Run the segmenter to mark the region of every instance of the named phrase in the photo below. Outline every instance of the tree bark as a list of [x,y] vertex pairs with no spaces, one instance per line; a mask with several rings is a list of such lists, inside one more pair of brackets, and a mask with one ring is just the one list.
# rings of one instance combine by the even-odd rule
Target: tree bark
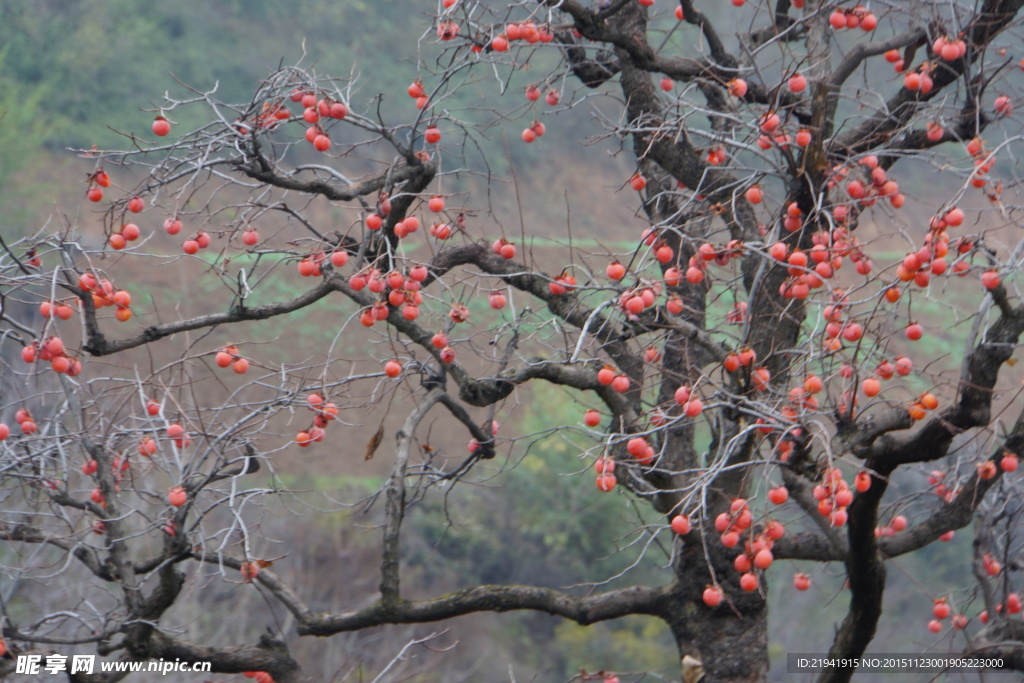
[[[757,591],[745,592],[738,585],[739,574],[732,566],[732,553],[710,538],[706,550],[699,544],[683,548],[675,564],[676,582],[666,604],[664,616],[676,641],[680,656],[691,655],[702,661],[705,671],[704,683],[755,683],[767,680],[768,664],[767,604],[762,594],[763,586]],[[708,556],[715,568],[715,578],[727,597],[718,607],[711,608],[704,604],[702,595],[707,585],[714,583],[708,564]]]

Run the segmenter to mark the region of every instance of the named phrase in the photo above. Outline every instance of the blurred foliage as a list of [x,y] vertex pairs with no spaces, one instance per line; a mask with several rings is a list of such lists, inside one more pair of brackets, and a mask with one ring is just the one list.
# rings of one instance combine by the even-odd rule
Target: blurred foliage
[[[382,91],[386,102],[405,98],[405,87],[421,71],[417,66],[418,43],[410,40],[409,28],[424,29],[425,40],[433,41],[428,5],[407,0],[390,0],[388,12],[381,12],[376,3],[299,0],[285,4],[263,0],[240,0],[212,3],[193,0],[157,4],[139,0],[0,0],[0,44],[4,45],[1,110],[25,112],[39,128],[32,137],[25,136],[21,144],[44,145],[53,149],[124,144],[117,132],[147,135],[150,116],[134,114],[139,108],[157,110],[166,92],[181,98],[190,95],[183,85],[201,90],[216,88],[218,101],[244,104],[261,78],[280,65],[301,62],[309,68],[343,78],[358,76],[353,102],[358,108]],[[480,102],[486,85],[475,84],[446,103],[446,109]],[[515,145],[526,160],[541,158],[539,151]],[[541,72],[555,63],[550,57],[535,60],[534,68]],[[506,166],[503,154],[489,160]],[[416,21],[392,21],[398,15]],[[387,58],[381,58],[381,46],[387,47]]]
[[[67,168],[75,163],[65,149],[126,148],[125,135],[151,139],[150,123],[168,96],[181,101],[213,89],[218,103],[247,104],[260,80],[281,65],[301,64],[312,73],[354,81],[349,105],[393,124],[412,121],[416,113],[405,91],[415,77],[437,84],[430,73],[436,40],[431,22],[435,4],[406,0],[391,0],[385,13],[376,3],[299,0],[285,4],[261,0],[149,2],[142,0],[0,0],[0,87],[0,181],[40,160],[46,169],[17,189],[0,184],[0,201],[17,200],[26,210],[19,223],[35,218],[71,187],[84,192],[83,178],[54,178],[54,167]],[[530,193],[529,204],[564,210],[563,188],[580,182],[545,162],[552,157],[609,166],[603,150],[577,146],[578,139],[600,132],[599,123],[584,117],[570,135],[549,134],[542,145],[522,145],[518,139],[522,122],[507,122],[486,104],[510,75],[504,72],[489,75],[445,95],[443,108],[455,119],[482,126],[470,132],[460,152],[466,159],[445,159],[444,166],[486,166],[489,177],[503,183],[514,169],[529,176],[521,189]],[[529,68],[508,83],[511,105],[525,108],[527,102],[515,96],[528,83],[542,81],[558,62],[557,54],[550,52],[531,57]],[[170,115],[177,131],[198,127],[210,113],[205,106],[178,108]],[[473,178],[446,186],[448,192],[481,189]],[[606,226],[586,213],[577,219],[580,229]],[[625,161],[610,166],[612,184],[627,173]],[[29,228],[18,224],[11,230],[24,234]],[[132,183],[115,175],[115,186]]]
[[585,663],[588,670],[640,670],[660,673],[672,680],[673,672],[678,670],[678,656],[669,633],[657,619],[647,617],[633,616],[611,622],[602,623],[586,627],[570,622],[560,622],[555,630],[555,642],[557,650],[569,662]]
[[[318,45],[318,53],[308,55],[312,61],[343,66],[339,70],[345,73],[365,46],[364,40],[339,39],[334,30],[347,25],[352,33],[393,41],[405,31],[362,2],[325,2],[318,0],[299,0],[286,4],[255,0],[208,3],[197,0],[183,0],[172,3],[151,3],[144,0],[3,0],[0,4],[0,41],[7,46],[6,77],[27,87],[43,89],[51,106],[39,108],[40,122],[46,126],[45,143],[58,146],[112,145],[119,140],[110,128],[121,129],[127,114],[146,102],[157,104],[166,90],[178,90],[171,77],[194,88],[209,88],[218,82],[221,101],[245,102],[256,82],[279,63],[296,61],[302,57],[303,43]],[[396,63],[391,59],[372,63],[384,73],[367,74],[374,79],[386,79]],[[135,117],[129,130],[148,123],[148,117]],[[274,26],[274,36],[267,35],[267,26]]]
[[[430,496],[411,513],[407,523],[407,566],[418,568],[419,580],[456,589],[478,584],[528,584],[565,588],[580,594],[637,584],[659,585],[670,580],[670,572],[662,569],[669,546],[655,543],[624,577],[599,586],[582,585],[584,581],[602,582],[625,571],[638,557],[644,542],[624,549],[642,525],[663,522],[646,506],[634,506],[623,492],[600,493],[595,487],[591,458],[580,458],[582,451],[594,443],[584,432],[567,429],[545,432],[552,424],[577,425],[581,416],[579,396],[563,391],[541,390],[532,391],[516,419],[515,433],[534,434],[516,442],[504,463],[478,462],[476,471],[505,466],[511,468],[480,486],[457,487],[444,496]],[[645,670],[670,664],[676,657],[671,638],[661,624],[642,618],[621,620],[595,628],[579,627],[529,613],[502,616],[503,629],[513,641],[520,637],[532,641],[532,647],[517,650],[519,662],[542,669],[544,681],[567,676],[583,667]],[[604,662],[593,657],[602,652],[610,653]],[[668,545],[672,541],[664,533],[658,540]]]

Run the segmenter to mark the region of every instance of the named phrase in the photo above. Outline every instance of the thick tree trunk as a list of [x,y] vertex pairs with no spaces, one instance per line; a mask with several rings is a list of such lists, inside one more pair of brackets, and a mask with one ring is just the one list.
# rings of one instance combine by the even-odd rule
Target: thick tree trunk
[[684,548],[675,565],[677,581],[665,615],[679,648],[680,657],[690,655],[702,661],[705,673],[702,683],[758,683],[766,680],[769,662],[768,658],[767,605],[760,591],[744,592],[738,586],[739,573],[732,567],[732,555],[718,544],[709,544],[707,551],[715,568],[715,577],[727,597],[718,607],[710,608],[703,603],[702,595],[706,586],[713,583],[704,548],[699,545]]

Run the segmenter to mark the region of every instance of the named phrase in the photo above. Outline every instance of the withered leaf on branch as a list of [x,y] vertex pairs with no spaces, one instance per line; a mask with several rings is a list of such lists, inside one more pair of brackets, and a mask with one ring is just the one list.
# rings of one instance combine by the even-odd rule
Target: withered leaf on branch
[[273,562],[268,560],[252,560],[241,563],[240,572],[245,583],[252,583],[258,574],[260,570],[272,566]]
[[365,452],[365,460],[371,460],[379,447],[383,439],[384,433],[384,426],[382,422],[377,431],[367,444]]

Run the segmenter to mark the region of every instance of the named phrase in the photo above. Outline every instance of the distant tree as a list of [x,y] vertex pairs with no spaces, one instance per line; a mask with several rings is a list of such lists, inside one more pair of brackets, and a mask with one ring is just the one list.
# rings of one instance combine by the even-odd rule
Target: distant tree
[[[150,135],[132,135],[126,151],[82,151],[92,164],[87,198],[104,206],[107,245],[91,245],[69,229],[2,246],[4,380],[2,466],[4,567],[23,576],[36,568],[33,544],[64,558],[48,570],[59,582],[65,563],[80,563],[94,576],[76,603],[2,623],[6,649],[14,654],[89,642],[110,658],[210,660],[214,670],[288,683],[305,679],[300,666],[274,638],[235,647],[191,642],[161,627],[161,617],[187,593],[186,568],[205,562],[227,581],[254,583],[292,615],[290,635],[323,637],[389,624],[438,622],[481,611],[538,610],[585,625],[636,614],[657,617],[672,631],[688,681],[765,681],[769,665],[766,596],[773,560],[834,562],[848,577],[848,613],[834,633],[807,647],[849,657],[865,653],[879,623],[888,560],[923,548],[977,521],[975,575],[986,615],[969,642],[978,653],[1007,657],[1024,649],[1016,585],[1021,567],[1014,473],[1024,445],[1020,390],[1005,379],[1024,327],[1018,272],[1023,252],[1016,177],[1002,175],[998,160],[1019,155],[1019,0],[893,3],[870,8],[815,0],[733,3],[715,23],[689,0],[513,3],[442,0],[407,92],[368,97],[367,84],[325,76],[301,65],[275,71],[240,105],[201,90],[161,104]],[[411,602],[401,591],[401,531],[411,502],[472,482],[482,461],[504,457],[517,435],[499,431],[494,416],[526,387],[547,383],[577,392],[579,423],[548,425],[590,439],[580,464],[594,469],[597,496],[633,496],[663,516],[642,533],[672,546],[664,583],[589,593],[519,585],[471,585],[451,594]],[[256,502],[283,491],[249,483],[283,448],[352,449],[340,420],[376,423],[386,413],[403,415],[396,436],[379,430],[364,452],[394,462],[376,503],[384,508],[378,598],[344,613],[323,613],[311,606],[317,586],[288,585],[252,548]],[[596,97],[609,142],[627,143],[637,163],[621,194],[650,224],[622,254],[574,243],[553,263],[530,250],[551,228],[534,224],[513,235],[484,227],[490,192],[485,148],[503,122],[518,121],[522,143],[544,148],[544,135],[570,135],[556,115]],[[203,258],[203,281],[231,292],[221,311],[189,318],[172,314],[175,292],[154,292],[162,314],[142,312],[117,267],[133,259],[152,263]],[[288,358],[289,339],[277,340],[284,362],[262,363],[261,322],[324,301],[337,302],[336,314],[289,336],[330,333],[319,356]],[[424,418],[445,411],[470,446],[460,463],[425,446]],[[928,190],[905,198],[899,168],[923,162],[949,195]],[[886,497],[894,475],[928,465],[931,486]],[[935,631],[963,628],[970,617],[955,600],[936,609]],[[928,339],[955,325],[967,335],[964,348],[942,348]],[[173,122],[184,111],[204,110],[207,125],[184,131]],[[153,221],[177,239],[187,257],[160,249]],[[172,358],[144,372],[136,349]],[[310,283],[291,299],[275,285],[302,277]],[[806,589],[808,578],[777,578],[778,590]],[[821,672],[821,681],[849,681],[853,669]],[[142,180],[116,192],[108,174]],[[932,218],[902,217],[906,201]],[[887,227],[857,239],[868,220]],[[235,343],[210,342],[228,326]],[[586,175],[550,160],[561,176]],[[22,316],[18,302],[43,314]],[[366,58],[387,58],[380,44]]]

